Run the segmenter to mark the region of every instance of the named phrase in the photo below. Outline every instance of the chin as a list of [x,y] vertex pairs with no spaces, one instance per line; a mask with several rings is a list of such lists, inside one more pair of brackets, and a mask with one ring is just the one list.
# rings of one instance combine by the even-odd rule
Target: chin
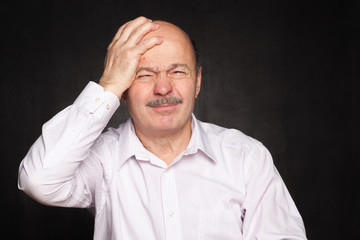
[[175,115],[176,116],[158,116],[152,119],[151,126],[151,128],[155,130],[167,132],[174,131],[181,129],[185,126],[188,121],[189,120],[182,117],[180,118]]
[[179,125],[181,125],[179,122],[175,121],[172,117],[166,116],[162,116],[152,120],[154,120],[153,124],[153,129],[157,129],[160,131],[170,131],[175,129],[178,128]]

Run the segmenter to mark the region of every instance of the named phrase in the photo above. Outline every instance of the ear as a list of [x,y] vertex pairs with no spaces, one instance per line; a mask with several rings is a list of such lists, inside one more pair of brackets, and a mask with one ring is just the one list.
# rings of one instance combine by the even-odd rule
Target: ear
[[196,88],[195,97],[196,99],[200,91],[201,85],[202,71],[202,67],[199,67],[197,76],[196,81]]

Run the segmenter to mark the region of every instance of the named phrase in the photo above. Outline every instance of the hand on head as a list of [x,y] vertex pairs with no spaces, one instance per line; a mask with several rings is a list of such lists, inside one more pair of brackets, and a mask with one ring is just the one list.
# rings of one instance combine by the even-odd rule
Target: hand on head
[[147,51],[155,46],[160,44],[163,42],[164,38],[160,36],[155,36],[145,39],[142,38],[150,32],[158,29],[160,25],[151,21],[151,20],[144,17],[140,17],[128,22],[121,26],[108,47],[105,62],[104,71],[99,83],[103,87],[105,91],[111,91],[120,99],[122,95],[132,84],[135,78],[135,73],[142,55]]

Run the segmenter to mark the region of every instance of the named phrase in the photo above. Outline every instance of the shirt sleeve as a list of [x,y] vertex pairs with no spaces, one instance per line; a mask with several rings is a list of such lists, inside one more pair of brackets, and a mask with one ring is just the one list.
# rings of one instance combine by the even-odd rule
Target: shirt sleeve
[[244,239],[256,239],[277,240],[281,239],[292,240],[302,240],[306,239],[305,228],[301,217],[281,177],[275,167],[271,156],[267,149],[260,143],[251,152],[249,156],[246,160],[245,168],[246,184],[246,197],[242,207],[243,215],[243,231]]
[[89,207],[93,201],[96,175],[102,172],[94,172],[94,169],[100,169],[83,163],[89,158],[90,150],[95,141],[100,135],[113,114],[120,104],[119,100],[115,95],[110,92],[104,91],[102,87],[94,82],[89,82],[88,84],[73,104],[57,114],[53,118],[43,125],[42,134],[32,146],[20,165],[19,172],[18,187],[31,197],[40,202],[47,205],[51,205],[73,207]]

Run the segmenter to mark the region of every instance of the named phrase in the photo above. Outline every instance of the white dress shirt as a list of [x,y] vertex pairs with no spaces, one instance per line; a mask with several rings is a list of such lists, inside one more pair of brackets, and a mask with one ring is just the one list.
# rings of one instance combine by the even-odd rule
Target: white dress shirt
[[262,239],[266,240],[293,239],[306,239],[303,221],[288,191],[274,165],[270,154],[261,143],[237,130],[223,128],[212,124],[200,122],[192,115],[192,135],[186,150],[176,157],[169,166],[145,148],[136,135],[131,119],[121,125],[116,129],[110,129],[105,133],[101,133],[120,104],[117,97],[91,81],[73,104],[59,113],[44,125],[39,139],[35,142],[22,162],[19,169],[19,188],[38,201],[47,205],[68,207],[95,208],[95,222],[94,239],[157,240],[187,240],[204,239],[239,240]]

